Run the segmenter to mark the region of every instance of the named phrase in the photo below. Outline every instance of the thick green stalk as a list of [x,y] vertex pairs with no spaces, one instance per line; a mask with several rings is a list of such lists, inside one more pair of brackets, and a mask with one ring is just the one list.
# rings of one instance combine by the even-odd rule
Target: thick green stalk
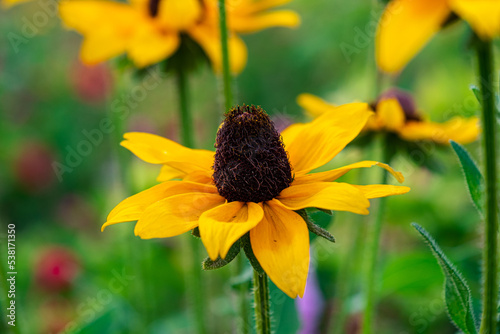
[[[366,258],[367,258],[365,296],[365,306],[363,315],[362,330],[362,334],[369,334],[373,333],[373,323],[376,295],[375,287],[378,273],[378,259],[380,239],[382,227],[385,218],[386,198],[382,196],[379,200],[378,208],[374,223],[368,236],[369,240],[368,239]],[[387,140],[383,138],[383,162],[389,164],[391,159],[389,152],[386,146]],[[383,170],[380,184],[387,184],[387,171]]]
[[254,291],[255,307],[256,329],[256,334],[271,334],[271,329],[270,304],[269,295],[268,278],[266,274],[261,275],[260,276],[258,272],[254,271]]
[[219,24],[221,41],[223,80],[225,103],[225,111],[227,111],[232,107],[233,103],[232,82],[232,78],[230,70],[229,54],[228,41],[228,32],[227,28],[226,15],[225,0],[219,0]]
[[[187,282],[187,290],[189,301],[194,309],[194,313],[197,331],[199,334],[203,334],[207,332],[207,325],[205,315],[205,295],[202,288],[201,267],[199,260],[201,257],[201,241],[188,235],[189,241],[188,259],[190,270],[186,276]],[[179,100],[179,110],[181,134],[181,142],[184,146],[194,148],[193,125],[193,121],[189,104],[189,95],[187,78],[183,68],[179,67],[176,71],[177,84]]]
[[492,334],[496,333],[496,326],[498,299],[498,219],[497,212],[498,208],[496,184],[497,180],[496,161],[496,128],[497,122],[496,117],[495,92],[493,78],[496,74],[494,70],[492,45],[490,41],[483,41],[478,39],[477,46],[477,50],[482,100],[482,117],[483,141],[482,141],[484,161],[484,174],[486,185],[485,219],[484,230],[485,245],[483,252],[483,287],[482,314],[480,330],[480,334]]

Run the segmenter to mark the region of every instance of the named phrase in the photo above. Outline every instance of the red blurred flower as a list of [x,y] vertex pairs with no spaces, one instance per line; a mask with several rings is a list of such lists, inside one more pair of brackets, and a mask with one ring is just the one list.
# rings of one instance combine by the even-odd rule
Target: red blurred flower
[[42,251],[35,266],[35,280],[36,284],[40,289],[52,292],[59,292],[70,289],[74,281],[80,271],[80,262],[76,255],[68,248],[60,246],[53,246]]
[[79,97],[85,102],[96,103],[103,102],[109,94],[112,88],[112,76],[111,72],[107,66],[103,64],[92,66],[86,66],[79,62],[76,61],[71,72],[71,79],[74,89]]
[[51,149],[42,143],[34,142],[32,143],[27,143],[21,147],[19,153],[14,162],[14,172],[20,184],[21,184],[28,190],[36,192],[47,189],[52,183],[55,175],[52,166],[52,162],[55,160],[54,155]]

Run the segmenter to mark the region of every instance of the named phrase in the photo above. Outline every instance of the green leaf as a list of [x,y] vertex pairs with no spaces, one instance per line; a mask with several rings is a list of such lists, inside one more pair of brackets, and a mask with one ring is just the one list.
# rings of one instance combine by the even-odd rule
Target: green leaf
[[322,237],[329,241],[334,242],[335,242],[335,240],[334,236],[330,234],[327,230],[315,224],[310,218],[308,214],[304,209],[296,211],[304,220],[310,232],[314,233],[318,236]]
[[424,238],[426,242],[431,249],[439,264],[445,276],[445,301],[448,313],[453,323],[465,334],[473,334],[477,333],[477,329],[472,306],[472,299],[469,286],[461,274],[446,256],[431,235],[422,227],[415,223],[411,224]]
[[248,232],[240,238],[242,245],[242,247],[250,263],[254,269],[256,271],[261,275],[265,274],[265,272],[261,266],[259,262],[255,256],[252,249],[250,239],[249,232]]
[[471,196],[472,201],[480,214],[484,216],[484,202],[483,198],[484,190],[484,179],[476,164],[464,147],[454,141],[450,141],[453,149],[458,157],[463,171],[464,173],[470,196]]
[[204,270],[212,270],[221,268],[225,266],[231,262],[239,253],[241,249],[241,244],[240,240],[237,240],[231,247],[228,252],[225,258],[223,260],[220,256],[215,260],[211,260],[209,256],[203,261],[202,266]]
[[480,104],[482,104],[482,100],[480,88],[475,85],[471,85],[470,88],[474,94],[477,100]]

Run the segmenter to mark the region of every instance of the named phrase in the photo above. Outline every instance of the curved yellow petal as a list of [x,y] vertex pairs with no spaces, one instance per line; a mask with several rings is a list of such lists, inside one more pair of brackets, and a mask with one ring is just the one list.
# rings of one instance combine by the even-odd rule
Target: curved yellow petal
[[289,152],[290,160],[293,168],[296,173],[310,171],[327,163],[334,157],[350,142],[356,137],[363,128],[368,118],[373,114],[369,109],[367,103],[351,103],[337,107],[331,111],[324,114],[317,118],[312,122],[303,127],[291,142],[286,143],[285,149]]
[[453,140],[461,144],[465,144],[476,141],[481,131],[478,118],[474,117],[467,119],[459,117],[454,117],[454,118],[444,123],[424,122],[408,122],[399,132],[399,136],[406,140],[412,141],[421,140],[429,140],[441,144],[449,145],[449,140]]
[[376,198],[405,194],[411,190],[409,187],[404,186],[384,185],[377,184],[373,185],[351,185],[361,191],[365,197],[369,199]]
[[201,215],[206,211],[225,203],[225,199],[218,194],[212,193],[185,193],[165,198],[156,202],[148,207],[140,217],[135,227],[134,233],[143,239],[172,237],[186,232],[198,226],[198,221]]
[[158,14],[157,18],[163,27],[177,31],[186,29],[195,24],[202,14],[202,2],[198,0],[170,0],[166,1],[160,1],[159,4]]
[[263,210],[261,205],[256,203],[250,202],[246,203],[240,202],[231,202],[219,206],[207,211],[201,215],[199,222],[200,235],[210,258],[214,260],[219,256],[224,259],[231,246],[242,236],[257,225],[263,219]]
[[279,288],[291,298],[302,297],[304,293],[309,265],[309,233],[306,224],[298,214],[285,208],[276,200],[272,200],[264,203],[264,217],[261,223],[250,231],[250,237],[252,249],[257,259],[262,267],[269,277],[275,284]]
[[420,50],[435,33],[440,30],[441,26],[451,13],[447,4],[448,0],[391,0],[385,9],[379,22],[376,34],[376,60],[380,69],[386,72],[392,73],[400,71]]
[[174,179],[182,179],[188,174],[184,172],[168,165],[163,165],[158,176],[156,180],[159,182],[163,182],[168,181]]
[[297,104],[305,110],[306,110],[309,115],[315,118],[321,115],[326,112],[331,111],[335,108],[335,106],[314,95],[307,93],[301,93],[297,98]]
[[236,12],[240,15],[247,15],[256,13],[260,12],[289,3],[292,0],[256,0],[258,1],[252,0],[240,0],[236,2],[227,2],[226,4],[228,12]]
[[491,39],[500,35],[500,1],[496,0],[449,0],[450,6],[455,13],[468,22],[476,33],[484,39]]
[[208,171],[198,170],[200,171],[195,171],[191,173],[190,173],[183,178],[184,181],[186,181],[205,184],[213,184],[213,176],[212,178],[213,173],[212,171]]
[[101,230],[104,230],[108,226],[118,223],[139,220],[141,216],[150,205],[163,199],[169,197],[185,193],[202,192],[212,194],[218,194],[216,187],[212,185],[203,184],[199,184],[191,182],[181,181],[172,181],[159,184],[153,187],[127,198],[118,204],[108,215],[106,223],[102,226]]
[[[220,73],[222,70],[222,58],[219,31],[210,25],[200,25],[189,29],[189,34],[204,50],[210,60],[215,71]],[[243,41],[235,34],[230,34],[228,41],[230,64],[231,72],[237,74],[241,72],[245,66],[247,61],[247,48]]]
[[348,172],[353,169],[362,168],[369,168],[375,166],[377,166],[385,169],[389,172],[395,177],[398,182],[402,183],[404,180],[402,173],[396,171],[386,164],[375,161],[362,161],[356,163],[345,166],[329,171],[322,172],[303,175],[296,175],[292,185],[296,185],[314,182],[327,182],[334,181]]
[[267,12],[258,14],[241,16],[236,15],[228,17],[228,28],[233,31],[240,33],[250,33],[255,32],[272,27],[297,27],[300,23],[300,18],[296,12],[289,10],[281,10],[279,11]]
[[124,135],[125,140],[119,144],[128,149],[141,159],[147,162],[155,164],[167,164],[174,168],[187,173],[196,170],[210,170],[213,164],[214,152],[206,150],[196,149],[189,149],[171,140],[153,134],[137,132],[131,132]]
[[390,98],[386,99],[383,99],[377,103],[376,120],[380,127],[392,131],[396,132],[404,126],[405,122],[405,115],[403,110],[400,104],[396,98]]
[[293,142],[307,124],[301,123],[293,123],[282,131],[281,134],[282,140],[286,148],[288,142],[289,143]]
[[[128,45],[127,49],[130,57],[138,68],[140,68],[157,63],[167,58],[176,51],[180,43],[180,39],[178,33],[173,31],[161,31],[151,22],[148,23],[137,25],[137,30]],[[169,3],[169,1],[164,1],[160,3]]]
[[337,211],[347,211],[359,214],[369,214],[368,207],[371,205],[362,192],[351,185],[346,183],[339,183],[318,182],[314,183],[310,183],[297,185],[293,185],[283,190],[277,198],[285,207],[291,210],[298,210],[311,207]]
[[75,30],[84,35],[90,33],[99,34],[99,30],[106,27],[108,28],[113,27],[124,34],[132,32],[138,17],[137,11],[128,4],[110,1],[92,0],[62,0],[59,4],[59,12],[62,20],[65,26]]

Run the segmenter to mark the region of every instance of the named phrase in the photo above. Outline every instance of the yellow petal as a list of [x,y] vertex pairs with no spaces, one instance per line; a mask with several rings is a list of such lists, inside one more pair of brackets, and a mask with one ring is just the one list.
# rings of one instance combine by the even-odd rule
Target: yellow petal
[[[114,57],[126,51],[127,46],[135,31],[135,28],[143,22],[140,15],[130,5],[106,1],[80,1],[62,1],[59,6],[60,15],[66,27],[74,29],[84,36],[80,55],[82,60],[85,64],[92,65],[96,64]],[[108,14],[113,12],[113,16]]]
[[84,35],[90,33],[99,34],[99,30],[105,27],[109,28],[113,27],[118,31],[131,32],[138,17],[137,11],[127,4],[109,1],[93,0],[70,0],[72,1],[62,0],[59,5],[59,10],[61,18],[65,26],[69,28],[74,29]]
[[303,172],[312,170],[325,164],[338,154],[344,147],[356,137],[363,128],[367,120],[372,114],[366,103],[351,103],[337,107],[333,110],[322,115],[306,126],[296,135],[293,141],[286,143],[285,149],[289,152],[291,165],[296,173]]
[[450,14],[450,10],[447,4],[448,0],[391,0],[385,9],[379,22],[376,34],[376,57],[377,63],[381,70],[391,73],[398,72],[416,55],[427,42],[441,27]]
[[138,220],[148,207],[154,203],[159,201],[165,198],[185,193],[202,192],[212,194],[218,194],[216,186],[183,181],[171,181],[162,183],[139,193],[128,198],[119,203],[108,215],[106,223],[102,226],[101,230],[104,230],[107,226],[122,222],[125,222]]
[[402,173],[396,171],[386,164],[375,161],[362,161],[342,167],[329,171],[317,173],[308,174],[304,175],[297,175],[292,184],[292,185],[296,185],[314,182],[325,182],[334,181],[348,172],[353,169],[362,168],[367,168],[377,166],[385,169],[391,173],[395,177],[398,182],[402,183],[404,180]]
[[[128,46],[128,54],[138,68],[140,68],[157,63],[167,58],[175,52],[179,46],[180,40],[178,33],[171,31],[161,31],[154,25],[152,21],[136,26],[138,27]],[[163,1],[160,3],[169,3],[169,1]]]
[[240,0],[236,2],[226,2],[227,10],[229,12],[236,11],[239,15],[248,14],[252,14],[260,12],[289,3],[292,0],[256,0],[258,1],[252,0]]
[[261,205],[251,202],[246,203],[240,202],[232,202],[218,206],[208,211],[201,215],[199,222],[200,235],[210,258],[214,261],[219,255],[224,259],[232,245],[242,236],[257,225],[263,219],[263,210]]
[[369,214],[368,208],[370,204],[361,191],[346,183],[339,183],[317,182],[298,185],[293,185],[283,190],[277,198],[285,207],[291,210],[298,210],[311,207],[337,211],[347,211],[360,214]]
[[326,112],[331,111],[336,107],[328,103],[322,99],[314,95],[306,93],[302,93],[297,98],[297,102],[299,106],[306,110],[309,115],[315,118],[321,115]]
[[233,31],[240,33],[250,33],[255,32],[272,27],[297,27],[300,23],[300,18],[296,12],[288,10],[282,10],[246,16],[233,15],[228,17],[228,28]]
[[183,146],[173,141],[163,137],[147,133],[131,132],[124,135],[125,140],[121,142],[121,145],[129,150],[141,159],[147,162],[155,164],[167,164],[179,170],[187,173],[196,170],[210,170],[213,163],[214,156],[214,152],[206,150],[190,149]]
[[[208,25],[200,25],[190,29],[189,34],[203,49],[210,60],[215,71],[220,73],[222,70],[222,58],[219,31]],[[240,73],[246,65],[247,59],[247,48],[243,41],[235,34],[230,34],[228,41],[230,65],[231,71],[236,74]]]
[[405,115],[403,110],[400,104],[396,98],[390,98],[386,99],[383,99],[377,103],[376,118],[381,127],[386,129],[390,131],[398,131],[404,125],[405,121]]
[[366,198],[370,199],[390,196],[404,194],[410,191],[410,188],[405,186],[383,185],[376,184],[374,185],[352,185],[361,191]]
[[444,123],[424,122],[408,122],[405,127],[399,131],[399,136],[406,140],[412,141],[421,140],[429,140],[441,144],[448,145],[450,139],[462,144],[466,144],[475,141],[478,137],[481,131],[478,118],[474,117],[467,119],[459,117],[454,117],[454,118]]
[[471,25],[472,29],[483,39],[491,39],[500,35],[500,1],[496,0],[449,0],[452,10]]
[[198,226],[198,221],[201,215],[206,211],[223,204],[226,199],[215,193],[187,193],[165,198],[150,205],[140,217],[135,227],[134,234],[144,239],[172,237],[186,232]]
[[250,231],[250,237],[252,249],[257,259],[262,267],[269,277],[275,284],[279,288],[291,298],[302,297],[304,293],[309,265],[309,233],[306,224],[298,214],[281,206],[277,200],[273,200],[264,203],[264,217],[261,223]]
[[160,1],[157,19],[160,21],[163,27],[177,31],[186,29],[195,24],[202,14],[201,1],[197,0],[169,0],[167,1]]
[[184,172],[172,167],[168,165],[163,165],[160,172],[159,176],[157,177],[157,181],[159,182],[163,182],[168,181],[174,179],[183,179],[187,174]]
[[282,139],[285,146],[286,148],[288,143],[292,143],[301,132],[305,126],[309,125],[308,124],[300,123],[293,123],[282,131],[281,134]]

